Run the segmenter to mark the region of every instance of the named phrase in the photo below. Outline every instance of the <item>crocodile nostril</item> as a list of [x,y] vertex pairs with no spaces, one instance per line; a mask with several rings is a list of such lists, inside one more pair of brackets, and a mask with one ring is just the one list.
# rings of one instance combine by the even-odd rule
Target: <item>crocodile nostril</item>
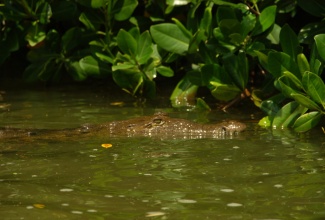
[[33,136],[38,134],[37,133],[33,131],[29,131],[31,132],[27,132],[28,137],[29,136]]

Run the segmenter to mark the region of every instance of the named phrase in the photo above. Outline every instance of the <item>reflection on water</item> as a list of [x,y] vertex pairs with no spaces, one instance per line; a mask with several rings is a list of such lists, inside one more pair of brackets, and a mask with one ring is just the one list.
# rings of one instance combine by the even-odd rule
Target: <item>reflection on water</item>
[[[325,219],[325,162],[324,137],[316,131],[304,138],[292,133],[283,131],[253,130],[255,126],[251,125],[241,138],[220,140],[210,139],[189,140],[141,138],[98,138],[62,141],[58,140],[39,140],[35,141],[7,140],[0,143],[0,212],[3,219],[181,219]],[[42,97],[28,102],[27,108],[23,108],[23,101],[13,102],[11,112],[2,112],[3,124],[11,123],[17,126],[61,128],[83,123],[85,119],[95,123],[103,120],[107,121],[115,117],[120,119],[130,117],[124,112],[134,115],[143,115],[140,109],[111,107],[105,103],[79,104],[88,102],[88,98],[66,101],[64,106],[60,106],[61,99],[57,98],[48,103]],[[102,148],[103,143],[113,144],[111,148]],[[42,107],[33,109],[34,105]]]

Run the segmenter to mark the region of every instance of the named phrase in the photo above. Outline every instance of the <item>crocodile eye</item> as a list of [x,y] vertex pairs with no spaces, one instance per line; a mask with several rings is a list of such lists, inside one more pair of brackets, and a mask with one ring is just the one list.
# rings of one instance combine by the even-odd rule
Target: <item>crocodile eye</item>
[[160,118],[155,118],[154,120],[153,118],[153,122],[155,125],[159,125],[162,124],[163,120]]

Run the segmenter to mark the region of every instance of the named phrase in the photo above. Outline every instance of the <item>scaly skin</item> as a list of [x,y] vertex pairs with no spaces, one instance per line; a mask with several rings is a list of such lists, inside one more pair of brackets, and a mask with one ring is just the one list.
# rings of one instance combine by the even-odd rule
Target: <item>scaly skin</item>
[[39,139],[55,139],[59,140],[69,138],[77,138],[83,136],[89,136],[130,137],[143,136],[163,138],[191,139],[204,138],[220,138],[231,137],[242,131],[246,128],[246,125],[240,122],[232,120],[214,124],[201,124],[182,119],[168,117],[166,113],[157,113],[152,116],[144,116],[132,119],[120,121],[115,121],[98,125],[85,125],[75,129],[51,130],[41,129],[29,130],[10,128],[4,128],[0,129],[0,139],[11,138],[26,137],[31,138],[36,137]]

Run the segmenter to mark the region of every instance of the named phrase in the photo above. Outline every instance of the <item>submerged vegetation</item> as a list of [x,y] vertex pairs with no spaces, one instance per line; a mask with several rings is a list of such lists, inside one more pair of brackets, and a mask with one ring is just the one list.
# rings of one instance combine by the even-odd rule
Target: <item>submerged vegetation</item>
[[[168,77],[170,81],[180,80],[170,97],[174,106],[178,107],[184,104],[187,98],[195,96],[199,87],[206,87],[215,99],[225,103],[224,109],[241,99],[248,98],[268,115],[259,122],[264,126],[287,127],[303,132],[316,126],[325,113],[325,86],[322,77],[325,59],[325,2],[321,0],[201,0],[85,0],[4,0],[0,6],[0,50],[0,64],[4,69],[7,62],[20,62],[13,60],[13,53],[25,53],[29,63],[22,76],[26,81],[58,81],[69,76],[71,80],[80,81],[92,78],[112,80],[121,88],[136,97],[154,98],[156,94],[156,85],[155,80],[159,77]],[[208,107],[202,99],[198,99],[198,105]]]

